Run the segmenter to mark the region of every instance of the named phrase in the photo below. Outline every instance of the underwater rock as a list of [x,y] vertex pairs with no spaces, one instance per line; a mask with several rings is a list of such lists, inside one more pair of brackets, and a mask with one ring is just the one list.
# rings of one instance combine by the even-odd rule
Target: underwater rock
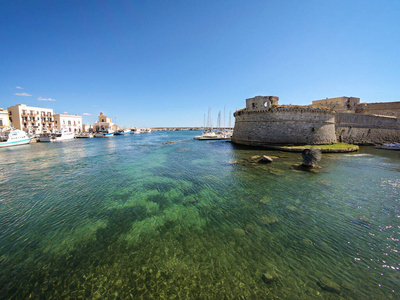
[[356,292],[356,288],[353,285],[346,281],[342,281],[341,285],[344,289]]
[[273,159],[270,157],[265,155],[264,154],[258,162],[261,163],[268,163],[273,162]]
[[292,204],[290,204],[286,206],[286,210],[287,209],[294,212],[295,211],[298,209]]
[[279,218],[275,215],[271,215],[269,216],[267,215],[262,217],[261,216],[260,220],[262,224],[267,225],[273,224],[279,222]]
[[268,205],[270,201],[271,202],[273,200],[272,197],[271,197],[267,195],[267,196],[264,197],[259,201],[261,204]]
[[315,243],[311,240],[308,238],[303,238],[302,241],[303,244],[307,246],[315,246]]
[[238,161],[236,160],[232,160],[230,161],[226,161],[224,162],[231,165],[235,164],[238,164]]
[[266,284],[270,284],[277,281],[279,278],[277,274],[274,272],[268,271],[264,273],[263,273],[261,277],[261,278]]
[[303,167],[307,167],[311,168],[317,166],[317,165],[321,158],[321,150],[317,149],[304,149],[302,152],[303,163],[302,164]]
[[235,228],[234,231],[237,236],[244,236],[246,234],[245,230],[244,230],[240,228]]
[[371,224],[365,220],[361,218],[358,219],[349,221],[352,223],[356,225],[357,225],[367,228],[371,228]]
[[184,198],[184,201],[187,203],[192,203],[190,204],[196,203],[199,201],[194,197],[188,196]]
[[340,285],[331,280],[326,277],[322,277],[316,284],[324,290],[333,293],[340,294]]
[[189,150],[190,149],[184,148],[180,148],[182,149],[178,149],[177,152],[185,152]]
[[170,142],[166,142],[162,143],[162,145],[171,144],[175,142],[173,141],[168,141]]

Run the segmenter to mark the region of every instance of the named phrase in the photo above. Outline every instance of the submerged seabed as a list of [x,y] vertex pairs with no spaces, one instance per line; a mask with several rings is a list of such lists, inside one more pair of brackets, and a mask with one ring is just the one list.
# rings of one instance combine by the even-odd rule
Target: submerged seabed
[[[323,155],[319,172],[308,172],[292,167],[301,160],[301,154],[239,148],[223,141],[192,141],[195,132],[155,132],[148,134],[115,137],[104,139],[86,139],[47,144],[34,144],[0,150],[0,298],[34,298],[207,299],[266,299],[271,298],[294,299],[382,299],[399,298],[400,275],[399,246],[399,225],[400,153],[365,147],[355,154]],[[273,163],[265,165],[250,163],[249,157],[264,154],[276,157]],[[168,140],[176,143],[163,145]]]

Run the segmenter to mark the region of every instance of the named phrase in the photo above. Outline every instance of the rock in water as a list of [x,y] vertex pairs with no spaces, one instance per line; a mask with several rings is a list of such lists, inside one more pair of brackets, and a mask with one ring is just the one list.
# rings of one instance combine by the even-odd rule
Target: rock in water
[[273,161],[274,160],[270,157],[265,155],[263,155],[261,159],[258,161],[261,163],[269,163]]
[[262,280],[267,284],[269,284],[275,282],[277,280],[277,276],[274,274],[267,272],[263,274],[262,275]]
[[336,283],[329,279],[325,277],[321,277],[319,281],[317,281],[317,285],[323,289],[324,290],[333,293],[340,294],[340,286]]
[[316,167],[321,158],[321,151],[318,149],[305,149],[302,151],[302,155],[303,161],[302,166],[309,167]]

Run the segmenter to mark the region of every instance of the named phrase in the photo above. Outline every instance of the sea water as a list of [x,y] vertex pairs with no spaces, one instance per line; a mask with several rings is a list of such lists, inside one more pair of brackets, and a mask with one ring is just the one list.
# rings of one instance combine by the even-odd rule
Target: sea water
[[[198,131],[156,132],[106,138],[82,139],[52,143],[43,143],[0,149],[0,299],[51,298],[118,299],[395,299],[400,297],[400,211],[400,152],[363,147],[358,152],[346,154],[323,154],[319,169],[307,171],[297,167],[301,160],[301,154],[238,147],[226,141],[199,141],[191,139]],[[257,164],[257,155],[271,155],[274,161],[269,164]]]

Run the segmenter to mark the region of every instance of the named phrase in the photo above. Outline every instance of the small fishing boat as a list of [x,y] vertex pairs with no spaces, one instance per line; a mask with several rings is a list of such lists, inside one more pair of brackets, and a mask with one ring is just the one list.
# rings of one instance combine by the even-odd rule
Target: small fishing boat
[[94,136],[94,134],[90,132],[82,132],[75,137],[77,138],[93,138]]
[[376,146],[376,148],[390,150],[400,150],[400,143],[384,143],[384,144]]
[[115,135],[128,135],[132,132],[131,131],[130,129],[121,129],[117,130],[114,134]]
[[4,133],[4,135],[0,136],[0,148],[28,144],[32,141],[31,140],[24,131],[12,128],[11,129],[10,131]]
[[106,129],[100,132],[98,132],[93,136],[96,137],[110,137],[114,135],[114,130],[110,129]]
[[40,142],[53,142],[66,140],[70,140],[75,138],[75,133],[73,132],[68,131],[66,128],[62,128],[61,130],[57,130],[55,133],[51,134],[47,134],[43,136],[42,135],[39,139]]
[[138,134],[141,133],[141,129],[140,128],[136,128],[135,126],[135,128],[131,130],[134,134]]

